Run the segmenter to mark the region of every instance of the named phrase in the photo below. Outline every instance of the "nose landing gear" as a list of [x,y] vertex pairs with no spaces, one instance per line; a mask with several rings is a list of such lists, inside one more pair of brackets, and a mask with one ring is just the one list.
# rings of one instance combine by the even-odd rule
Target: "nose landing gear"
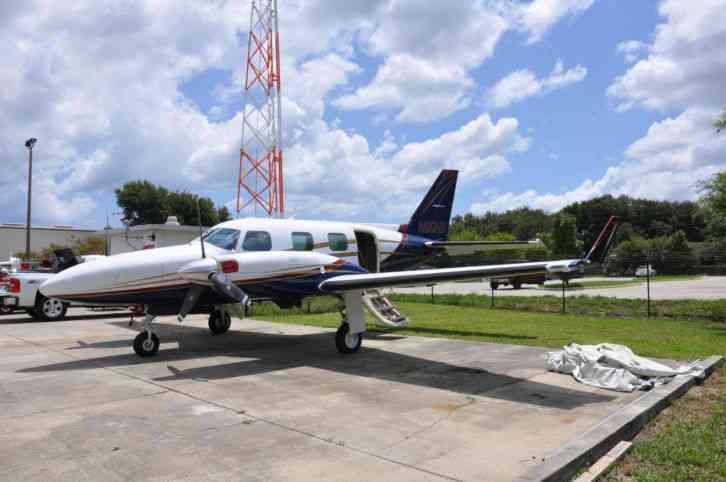
[[214,310],[209,317],[208,325],[210,330],[214,335],[218,335],[226,333],[229,329],[231,325],[231,319],[230,314],[223,310]]
[[152,323],[155,317],[147,312],[144,318],[144,330],[135,337],[133,347],[136,354],[142,357],[147,357],[155,355],[159,351],[160,342],[159,337],[152,331]]

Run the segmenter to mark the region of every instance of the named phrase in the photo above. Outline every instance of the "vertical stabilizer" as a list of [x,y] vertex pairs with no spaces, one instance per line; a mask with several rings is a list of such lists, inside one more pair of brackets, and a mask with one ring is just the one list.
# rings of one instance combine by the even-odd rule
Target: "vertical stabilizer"
[[458,171],[454,170],[442,170],[438,177],[412,216],[406,228],[407,234],[419,236],[436,241],[443,241],[447,240],[452,209],[456,187]]

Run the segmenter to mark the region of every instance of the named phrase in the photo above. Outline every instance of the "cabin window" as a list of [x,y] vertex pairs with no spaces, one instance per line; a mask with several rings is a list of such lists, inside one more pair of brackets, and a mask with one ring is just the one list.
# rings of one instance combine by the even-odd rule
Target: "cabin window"
[[246,251],[267,251],[271,250],[271,238],[269,233],[265,231],[247,231],[243,244],[243,249]]
[[341,233],[329,233],[328,236],[329,246],[332,251],[346,251],[348,247],[348,243],[346,235]]
[[204,241],[222,249],[229,250],[235,250],[240,236],[240,232],[239,230],[224,228],[216,229],[211,231],[204,237]]
[[292,232],[292,240],[293,250],[298,251],[312,251],[314,247],[314,243],[313,238],[311,234],[306,232]]

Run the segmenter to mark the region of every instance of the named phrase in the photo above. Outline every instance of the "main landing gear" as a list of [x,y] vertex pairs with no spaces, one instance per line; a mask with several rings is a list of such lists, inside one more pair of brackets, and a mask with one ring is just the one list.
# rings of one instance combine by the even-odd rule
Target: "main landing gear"
[[357,352],[360,348],[362,343],[362,333],[354,334],[350,333],[350,327],[347,322],[343,322],[336,333],[335,340],[336,347],[341,354],[349,354]]

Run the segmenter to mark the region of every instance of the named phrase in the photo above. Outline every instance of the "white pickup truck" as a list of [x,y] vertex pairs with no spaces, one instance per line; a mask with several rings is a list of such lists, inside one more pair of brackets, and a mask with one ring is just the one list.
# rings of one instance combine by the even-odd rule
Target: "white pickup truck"
[[42,283],[59,272],[81,262],[89,262],[103,256],[74,256],[70,250],[56,250],[56,269],[48,272],[38,271],[16,271],[9,274],[5,289],[0,292],[0,305],[13,310],[25,310],[27,314],[36,319],[47,321],[58,321],[64,319],[69,305],[58,300],[45,297],[38,289]]

